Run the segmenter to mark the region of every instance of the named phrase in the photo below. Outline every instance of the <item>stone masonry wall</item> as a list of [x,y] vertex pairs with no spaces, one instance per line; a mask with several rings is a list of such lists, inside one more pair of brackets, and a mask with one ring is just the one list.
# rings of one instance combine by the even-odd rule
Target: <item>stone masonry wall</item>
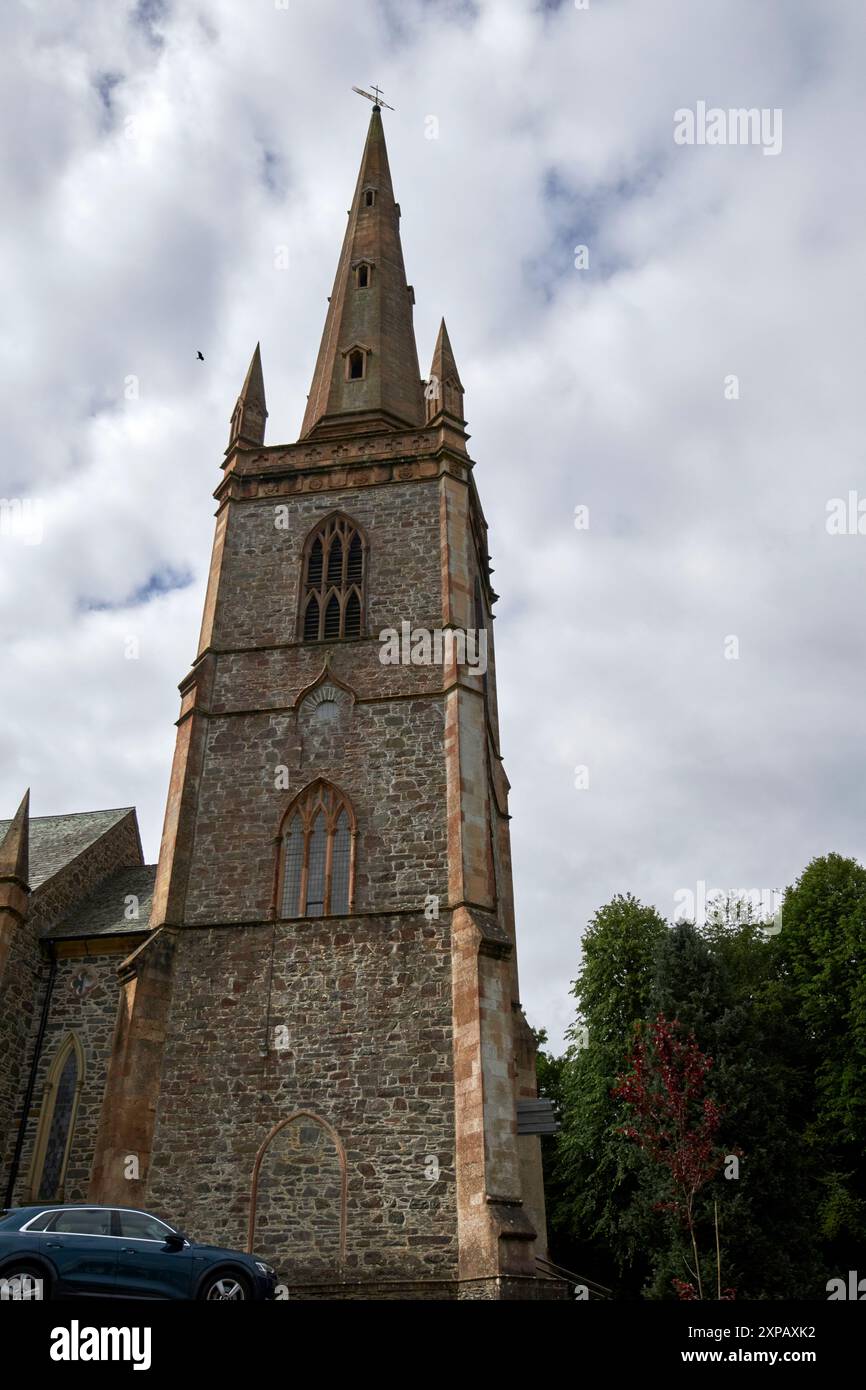
[[[101,837],[31,894],[28,917],[23,929],[16,932],[0,992],[0,1176],[5,1186],[16,1140],[26,1086],[38,1029],[48,971],[47,949],[40,944],[40,932],[61,922],[83,898],[119,867],[143,863],[135,813],[131,811]],[[42,1095],[37,1086],[33,1103],[37,1103]]]
[[[322,494],[307,494],[233,504],[227,530],[214,641],[215,648],[274,645],[295,642],[301,559],[306,538],[316,522],[339,508],[365,529],[368,541],[368,632],[374,634],[405,619],[417,625],[434,626],[441,622],[438,494],[436,479],[418,483],[402,483]],[[274,525],[280,507],[282,526]]]
[[299,1118],[284,1126],[274,1137],[265,1152],[260,1171],[257,1195],[254,1250],[270,1262],[283,1262],[287,1233],[291,1233],[291,1277],[302,1282],[324,1282],[339,1275],[341,1251],[341,1212],[342,1166],[338,1149],[325,1129],[308,1118]]
[[44,986],[40,972],[44,964],[35,926],[26,920],[23,925],[15,927],[5,973],[0,984],[0,1110],[0,1199],[4,1196],[19,1123],[20,1109],[29,1061],[27,1041],[36,1024],[41,1006]]
[[[82,1045],[84,1056],[84,1072],[63,1193],[65,1202],[80,1202],[87,1199],[87,1189],[117,1010],[118,988],[116,969],[121,956],[115,953],[96,956],[70,956],[59,960],[53,989],[48,1023],[41,1052],[31,1110],[27,1127],[16,1189],[16,1201],[26,1202],[37,1198],[30,1185],[33,1151],[49,1070],[68,1033],[74,1032]],[[82,989],[82,971],[87,978]]]
[[[322,775],[348,795],[357,816],[356,871],[356,911],[422,910],[428,892],[444,897],[447,889],[442,707],[431,699],[354,705],[345,736],[325,726],[317,740],[303,740],[294,715],[255,715],[210,721],[201,789],[186,915],[187,923],[267,920],[270,916],[277,849],[275,842],[282,816],[295,796],[313,779]],[[288,769],[282,786],[277,786],[277,768]]]
[[[453,1079],[451,1061],[450,944],[448,922],[403,915],[394,917],[315,920],[266,926],[183,930],[178,952],[148,1200],[151,1206],[201,1239],[240,1247],[246,1243],[251,1178],[257,1150],[274,1125],[298,1109],[311,1110],[331,1124],[345,1144],[348,1170],[347,1277],[453,1277],[456,1267],[453,1152]],[[336,1278],[335,1196],[339,1182],[330,1142],[323,1135],[321,1151],[311,1164],[286,1140],[265,1158],[256,1247],[274,1261],[283,1283]],[[313,1218],[320,1240],[310,1240]]]
[[[434,692],[441,683],[441,669],[426,667],[384,667],[379,660],[378,630],[406,621],[432,627],[439,622],[438,502],[435,481],[331,494],[230,504],[213,640],[217,663],[197,809],[185,920],[196,924],[268,919],[274,890],[276,839],[282,815],[296,794],[318,775],[333,781],[351,799],[357,818],[355,905],[358,911],[420,910],[429,892],[444,897],[446,849],[442,712]],[[295,643],[297,599],[304,540],[315,523],[339,506],[363,527],[368,540],[367,583],[370,637],[349,643]],[[328,657],[332,674],[355,690],[342,726],[315,730],[293,706],[299,695],[320,673]],[[288,525],[276,527],[277,506],[289,508]],[[224,650],[255,643],[251,650]]]

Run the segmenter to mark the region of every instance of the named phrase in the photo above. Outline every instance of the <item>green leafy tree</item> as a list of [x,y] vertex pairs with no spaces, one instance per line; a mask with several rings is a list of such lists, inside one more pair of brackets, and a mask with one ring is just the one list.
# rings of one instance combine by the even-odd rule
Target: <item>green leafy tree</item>
[[[779,962],[762,924],[732,903],[703,928],[680,922],[670,929],[658,952],[652,994],[652,1010],[674,1018],[714,1060],[712,1085],[721,1109],[719,1142],[730,1159],[705,1194],[701,1220],[709,1222],[715,1205],[719,1213],[721,1250],[726,1281],[737,1288],[739,1298],[813,1298],[821,1285],[821,1265],[816,1237],[817,1184],[813,1152],[802,1136],[810,1114],[812,1072],[791,993],[780,975]],[[673,1247],[658,1251],[648,1293],[666,1297],[669,1279],[675,1276],[682,1255]]]
[[568,1035],[569,1041],[559,1079],[563,1126],[558,1137],[551,1210],[555,1249],[563,1263],[562,1247],[567,1244],[579,1271],[609,1284],[619,1281],[623,1294],[636,1294],[648,1269],[646,1253],[661,1219],[637,1199],[640,1169],[647,1162],[639,1150],[624,1143],[620,1131],[622,1109],[612,1104],[611,1091],[623,1069],[633,1037],[635,1023],[646,1015],[653,978],[655,953],[668,928],[657,912],[631,896],[619,895],[595,914],[583,938],[583,960],[572,990],[577,1003],[577,1018]]
[[672,1280],[681,1280],[688,1248],[661,1213],[665,1199],[661,1165],[623,1137],[623,1094],[612,1094],[623,1073],[635,1025],[662,1014],[694,1037],[701,1052],[713,1058],[712,1095],[719,1108],[718,1144],[731,1161],[695,1193],[694,1221],[700,1225],[718,1211],[719,1253],[726,1280],[743,1299],[824,1298],[827,1276],[858,1267],[866,1234],[866,870],[855,861],[832,854],[813,861],[785,896],[780,920],[764,923],[734,901],[723,905],[706,925],[668,924],[632,896],[618,896],[596,913],[585,934],[583,961],[572,990],[578,1009],[564,1057],[539,1054],[540,1089],[559,1109],[562,1129],[544,1148],[552,1247],[559,1262],[617,1287],[620,1296],[672,1297]]
[[806,1130],[806,1139],[813,1147],[821,1178],[821,1231],[829,1243],[831,1263],[848,1267],[866,1238],[866,870],[853,859],[831,854],[813,860],[783,900],[782,931],[773,943],[783,975],[792,992],[804,1040],[815,1075],[814,1111]]

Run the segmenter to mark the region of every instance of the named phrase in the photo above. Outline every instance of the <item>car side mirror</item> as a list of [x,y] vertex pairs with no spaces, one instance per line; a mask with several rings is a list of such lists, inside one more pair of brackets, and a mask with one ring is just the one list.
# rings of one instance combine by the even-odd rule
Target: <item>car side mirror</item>
[[186,1238],[182,1232],[174,1232],[167,1236],[165,1244],[169,1250],[178,1250],[183,1248]]

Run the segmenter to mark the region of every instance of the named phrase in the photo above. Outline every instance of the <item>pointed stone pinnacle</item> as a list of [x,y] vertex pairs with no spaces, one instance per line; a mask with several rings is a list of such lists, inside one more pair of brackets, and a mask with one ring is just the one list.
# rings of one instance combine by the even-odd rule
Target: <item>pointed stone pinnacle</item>
[[28,887],[29,863],[29,809],[30,793],[28,788],[14,818],[8,828],[0,846],[0,880],[14,879],[24,886]]
[[239,396],[232,416],[229,443],[229,450],[237,443],[242,442],[261,446],[264,442],[267,413],[260,347],[257,343]]
[[425,392],[428,424],[444,413],[463,425],[465,421],[463,414],[463,390],[445,323],[444,316],[441,322]]

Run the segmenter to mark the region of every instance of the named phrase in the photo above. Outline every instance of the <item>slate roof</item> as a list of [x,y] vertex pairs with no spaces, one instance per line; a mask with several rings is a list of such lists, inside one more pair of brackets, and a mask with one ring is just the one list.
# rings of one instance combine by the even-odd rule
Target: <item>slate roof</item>
[[[34,889],[51,877],[109,830],[115,824],[134,811],[134,806],[116,809],[75,813],[53,816],[31,817],[29,821],[29,886]],[[1,820],[0,825],[0,842],[11,824],[11,820]]]
[[[108,878],[63,921],[43,931],[43,937],[54,940],[86,937],[123,935],[146,932],[149,928],[157,865],[145,865],[119,869]],[[126,919],[127,904],[126,899],[131,896],[139,898],[138,918]]]

